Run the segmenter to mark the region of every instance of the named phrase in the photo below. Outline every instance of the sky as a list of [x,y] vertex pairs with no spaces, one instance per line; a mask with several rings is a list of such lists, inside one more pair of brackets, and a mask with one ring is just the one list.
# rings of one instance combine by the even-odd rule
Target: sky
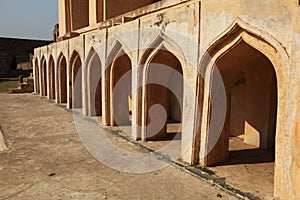
[[29,39],[52,40],[52,33],[55,25],[58,21],[57,6],[57,0],[0,0],[0,37],[20,38]]

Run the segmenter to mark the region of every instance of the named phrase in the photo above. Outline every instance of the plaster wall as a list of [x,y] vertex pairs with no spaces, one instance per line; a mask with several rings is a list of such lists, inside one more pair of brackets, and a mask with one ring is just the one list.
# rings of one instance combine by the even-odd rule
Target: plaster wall
[[156,2],[160,0],[141,0],[137,1],[127,0],[109,0],[107,1],[106,2],[106,19],[109,19],[117,16],[128,12],[139,8],[150,4]]
[[102,0],[89,0],[89,25],[93,25],[104,20],[105,15],[104,8],[104,1]]

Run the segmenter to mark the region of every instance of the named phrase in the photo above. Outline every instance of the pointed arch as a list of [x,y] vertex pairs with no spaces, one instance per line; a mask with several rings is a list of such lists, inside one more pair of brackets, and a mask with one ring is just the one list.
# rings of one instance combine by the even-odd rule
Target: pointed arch
[[[148,68],[147,66],[151,61],[161,50],[169,53],[173,55],[179,62],[181,67],[179,71],[184,78],[185,71],[184,66],[187,65],[185,57],[183,52],[179,45],[176,42],[169,38],[164,34],[160,32],[143,53],[138,62],[139,66],[138,73],[138,77],[139,85],[145,85]],[[141,127],[144,127],[146,123],[145,110],[146,101],[145,98],[146,92],[145,87],[138,88],[137,95],[138,102],[137,105],[137,116],[135,116],[136,121],[135,123]],[[136,133],[137,137],[146,140],[147,134],[143,128],[141,129],[137,129]]]
[[71,55],[70,64],[69,78],[70,76],[69,89],[69,108],[82,108],[82,61],[79,54],[75,49]]
[[36,94],[40,94],[40,67],[39,63],[38,58],[35,58],[34,65],[35,66],[34,68],[34,72],[35,80],[34,78],[35,82],[35,92]]
[[116,57],[116,55],[118,55],[121,50],[124,51],[125,55],[126,53],[127,55],[131,60],[132,58],[129,48],[125,45],[125,44],[120,41],[122,40],[116,39],[113,44],[111,49],[108,55],[105,63],[107,67],[111,65]]
[[44,56],[42,56],[41,63],[41,71],[40,75],[41,79],[40,77],[41,83],[40,85],[41,89],[41,95],[43,96],[47,96],[47,64],[46,60]]
[[[282,97],[287,95],[286,81],[287,83],[287,69],[289,57],[285,50],[280,43],[268,34],[240,22],[233,25],[210,45],[201,59],[199,70],[200,74],[198,80],[198,103],[201,109],[196,112],[200,115],[195,117],[199,123],[198,129],[195,135],[199,137],[200,150],[198,159],[196,154],[194,158],[200,160],[200,164],[205,166],[214,164],[224,160],[228,157],[228,136],[230,129],[232,98],[232,88],[242,84],[246,84],[247,89],[243,91],[242,95],[246,95],[246,106],[244,115],[247,119],[247,126],[256,132],[261,137],[258,143],[261,147],[269,148],[274,144],[272,137],[276,137],[275,141],[284,136],[284,116],[286,116],[286,105],[285,101]],[[225,97],[227,102],[225,105],[224,126],[222,124],[219,136],[212,136],[210,129],[212,129],[210,124],[214,124],[213,119],[214,86],[215,82],[216,68],[224,82]],[[231,76],[224,70],[226,66],[241,67],[231,71]],[[263,120],[258,121],[252,117],[246,109],[252,106],[252,114],[258,119],[265,116]],[[282,159],[281,155],[276,155],[275,165],[281,165]],[[282,148],[283,143],[275,142],[275,152]],[[242,69],[245,76],[238,80],[240,69]],[[267,128],[263,131],[260,130],[261,125],[256,125],[261,122],[266,123],[262,125]],[[193,143],[195,147],[194,152],[197,152],[197,143]],[[226,64],[230,58],[234,64]],[[262,106],[260,113],[257,109]],[[262,139],[262,134],[266,137]],[[275,166],[275,176],[277,174]],[[212,137],[217,138],[213,141]],[[252,63],[256,62],[257,66]],[[261,62],[257,62],[259,58]],[[272,131],[273,135],[269,135]],[[270,110],[265,112],[264,110]]]
[[58,57],[57,70],[56,85],[57,83],[57,99],[58,103],[67,103],[67,63],[66,58],[63,53],[60,53]]
[[48,95],[50,99],[55,99],[56,95],[55,84],[56,84],[55,75],[55,64],[54,59],[52,55],[50,55],[48,66],[49,66],[48,69],[49,69],[48,72],[49,81],[48,85],[49,91],[49,95]]
[[[131,105],[131,88],[132,80],[131,82],[132,70],[132,66],[131,58],[126,47],[118,40],[116,40],[115,44],[108,56],[106,61],[105,78],[105,96],[106,102],[104,118],[104,122],[108,125],[127,125],[130,123]],[[124,83],[118,85],[117,90],[114,89],[121,77]],[[120,87],[125,87],[121,91]]]
[[160,50],[163,46],[169,51],[177,57],[183,63],[185,63],[185,59],[184,54],[182,50],[178,44],[174,41],[162,33],[161,33],[156,36],[156,37],[150,44],[142,54],[141,58],[139,60],[139,66],[141,66],[145,64],[150,57],[153,57],[156,52]]
[[[275,52],[283,63],[288,64],[289,56],[285,48],[281,44],[280,42],[276,40],[273,36],[268,33],[258,29],[244,22],[238,18],[231,26],[214,40],[209,46],[200,60],[199,68],[200,66],[199,72],[204,75],[209,62],[211,62],[212,57],[216,55],[217,53],[220,54],[228,49],[235,44],[238,40],[242,39],[246,42],[250,44],[255,48],[257,48],[265,54],[269,59]],[[267,45],[270,48],[262,48],[263,44]],[[269,49],[271,51],[268,53]]]
[[[111,103],[110,107],[111,113],[110,119],[111,125],[126,125],[130,124],[131,102],[130,104],[132,98],[131,94],[132,74],[131,69],[132,67],[130,58],[122,48],[118,53],[110,68],[110,97]],[[123,83],[119,83],[120,80]]]
[[91,49],[88,54],[86,61],[85,70],[85,76],[87,77],[86,81],[87,91],[86,99],[87,103],[87,111],[86,113],[90,116],[101,116],[102,114],[102,92],[101,88],[102,66],[100,58],[94,48],[91,48]]
[[[172,121],[176,121],[181,124],[183,111],[182,111],[184,83],[183,85],[184,70],[184,66],[186,66],[186,61],[183,53],[180,47],[175,42],[168,38],[163,34],[159,34],[156,38],[143,54],[139,62],[139,67],[141,68],[138,75],[140,83],[143,87],[140,88],[138,92],[138,110],[143,111],[137,113],[137,121],[136,123],[142,127],[146,127],[150,120],[148,112],[151,106],[155,103],[161,104],[167,110],[167,120]],[[177,99],[169,88],[152,84],[148,85],[148,81],[150,74],[154,75],[155,72],[157,77],[164,73],[169,77],[171,72],[178,81],[172,88],[176,86],[176,91],[180,91],[178,95],[181,97]],[[162,129],[154,135],[150,133],[151,131],[143,128],[136,134],[144,140],[158,138],[166,136],[167,130],[167,125],[168,121],[166,121]],[[165,95],[160,96],[166,98],[160,98],[165,102],[162,102],[158,99],[150,99],[149,96],[157,96],[150,94],[156,91],[157,92],[162,91],[160,92]],[[171,70],[167,70],[163,67],[160,72],[154,67],[149,68],[149,67],[157,64],[160,68],[160,65],[170,67]],[[170,84],[168,82],[177,81],[165,77],[166,85]],[[175,117],[174,113],[177,113]]]

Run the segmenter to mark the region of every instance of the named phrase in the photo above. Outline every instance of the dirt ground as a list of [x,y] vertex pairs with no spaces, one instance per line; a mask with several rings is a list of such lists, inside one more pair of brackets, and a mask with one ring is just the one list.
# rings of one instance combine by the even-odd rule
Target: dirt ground
[[259,197],[262,199],[273,199],[274,181],[274,150],[268,150],[258,149],[250,145],[243,144],[243,140],[236,137],[232,137],[234,138],[230,138],[229,156],[229,160],[209,168],[215,172],[218,177],[223,177],[226,179],[226,183],[245,192],[249,192],[254,195]]
[[[77,134],[72,113],[64,109],[31,94],[17,95],[0,94],[0,123],[9,151],[0,152],[0,199],[122,199],[237,199],[236,197],[192,175],[173,165],[153,172],[139,174],[127,173],[109,168],[90,155],[83,145]],[[110,135],[110,139],[137,152],[145,151],[120,138]]]

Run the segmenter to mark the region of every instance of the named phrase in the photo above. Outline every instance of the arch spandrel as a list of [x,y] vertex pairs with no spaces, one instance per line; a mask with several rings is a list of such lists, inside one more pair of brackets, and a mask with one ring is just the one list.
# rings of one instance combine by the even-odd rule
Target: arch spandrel
[[124,52],[132,61],[132,54],[129,48],[123,43],[118,39],[116,39],[108,49],[108,52],[105,64],[106,64],[106,67],[110,66],[114,60],[117,56],[118,55],[119,55],[121,51],[125,51]]

